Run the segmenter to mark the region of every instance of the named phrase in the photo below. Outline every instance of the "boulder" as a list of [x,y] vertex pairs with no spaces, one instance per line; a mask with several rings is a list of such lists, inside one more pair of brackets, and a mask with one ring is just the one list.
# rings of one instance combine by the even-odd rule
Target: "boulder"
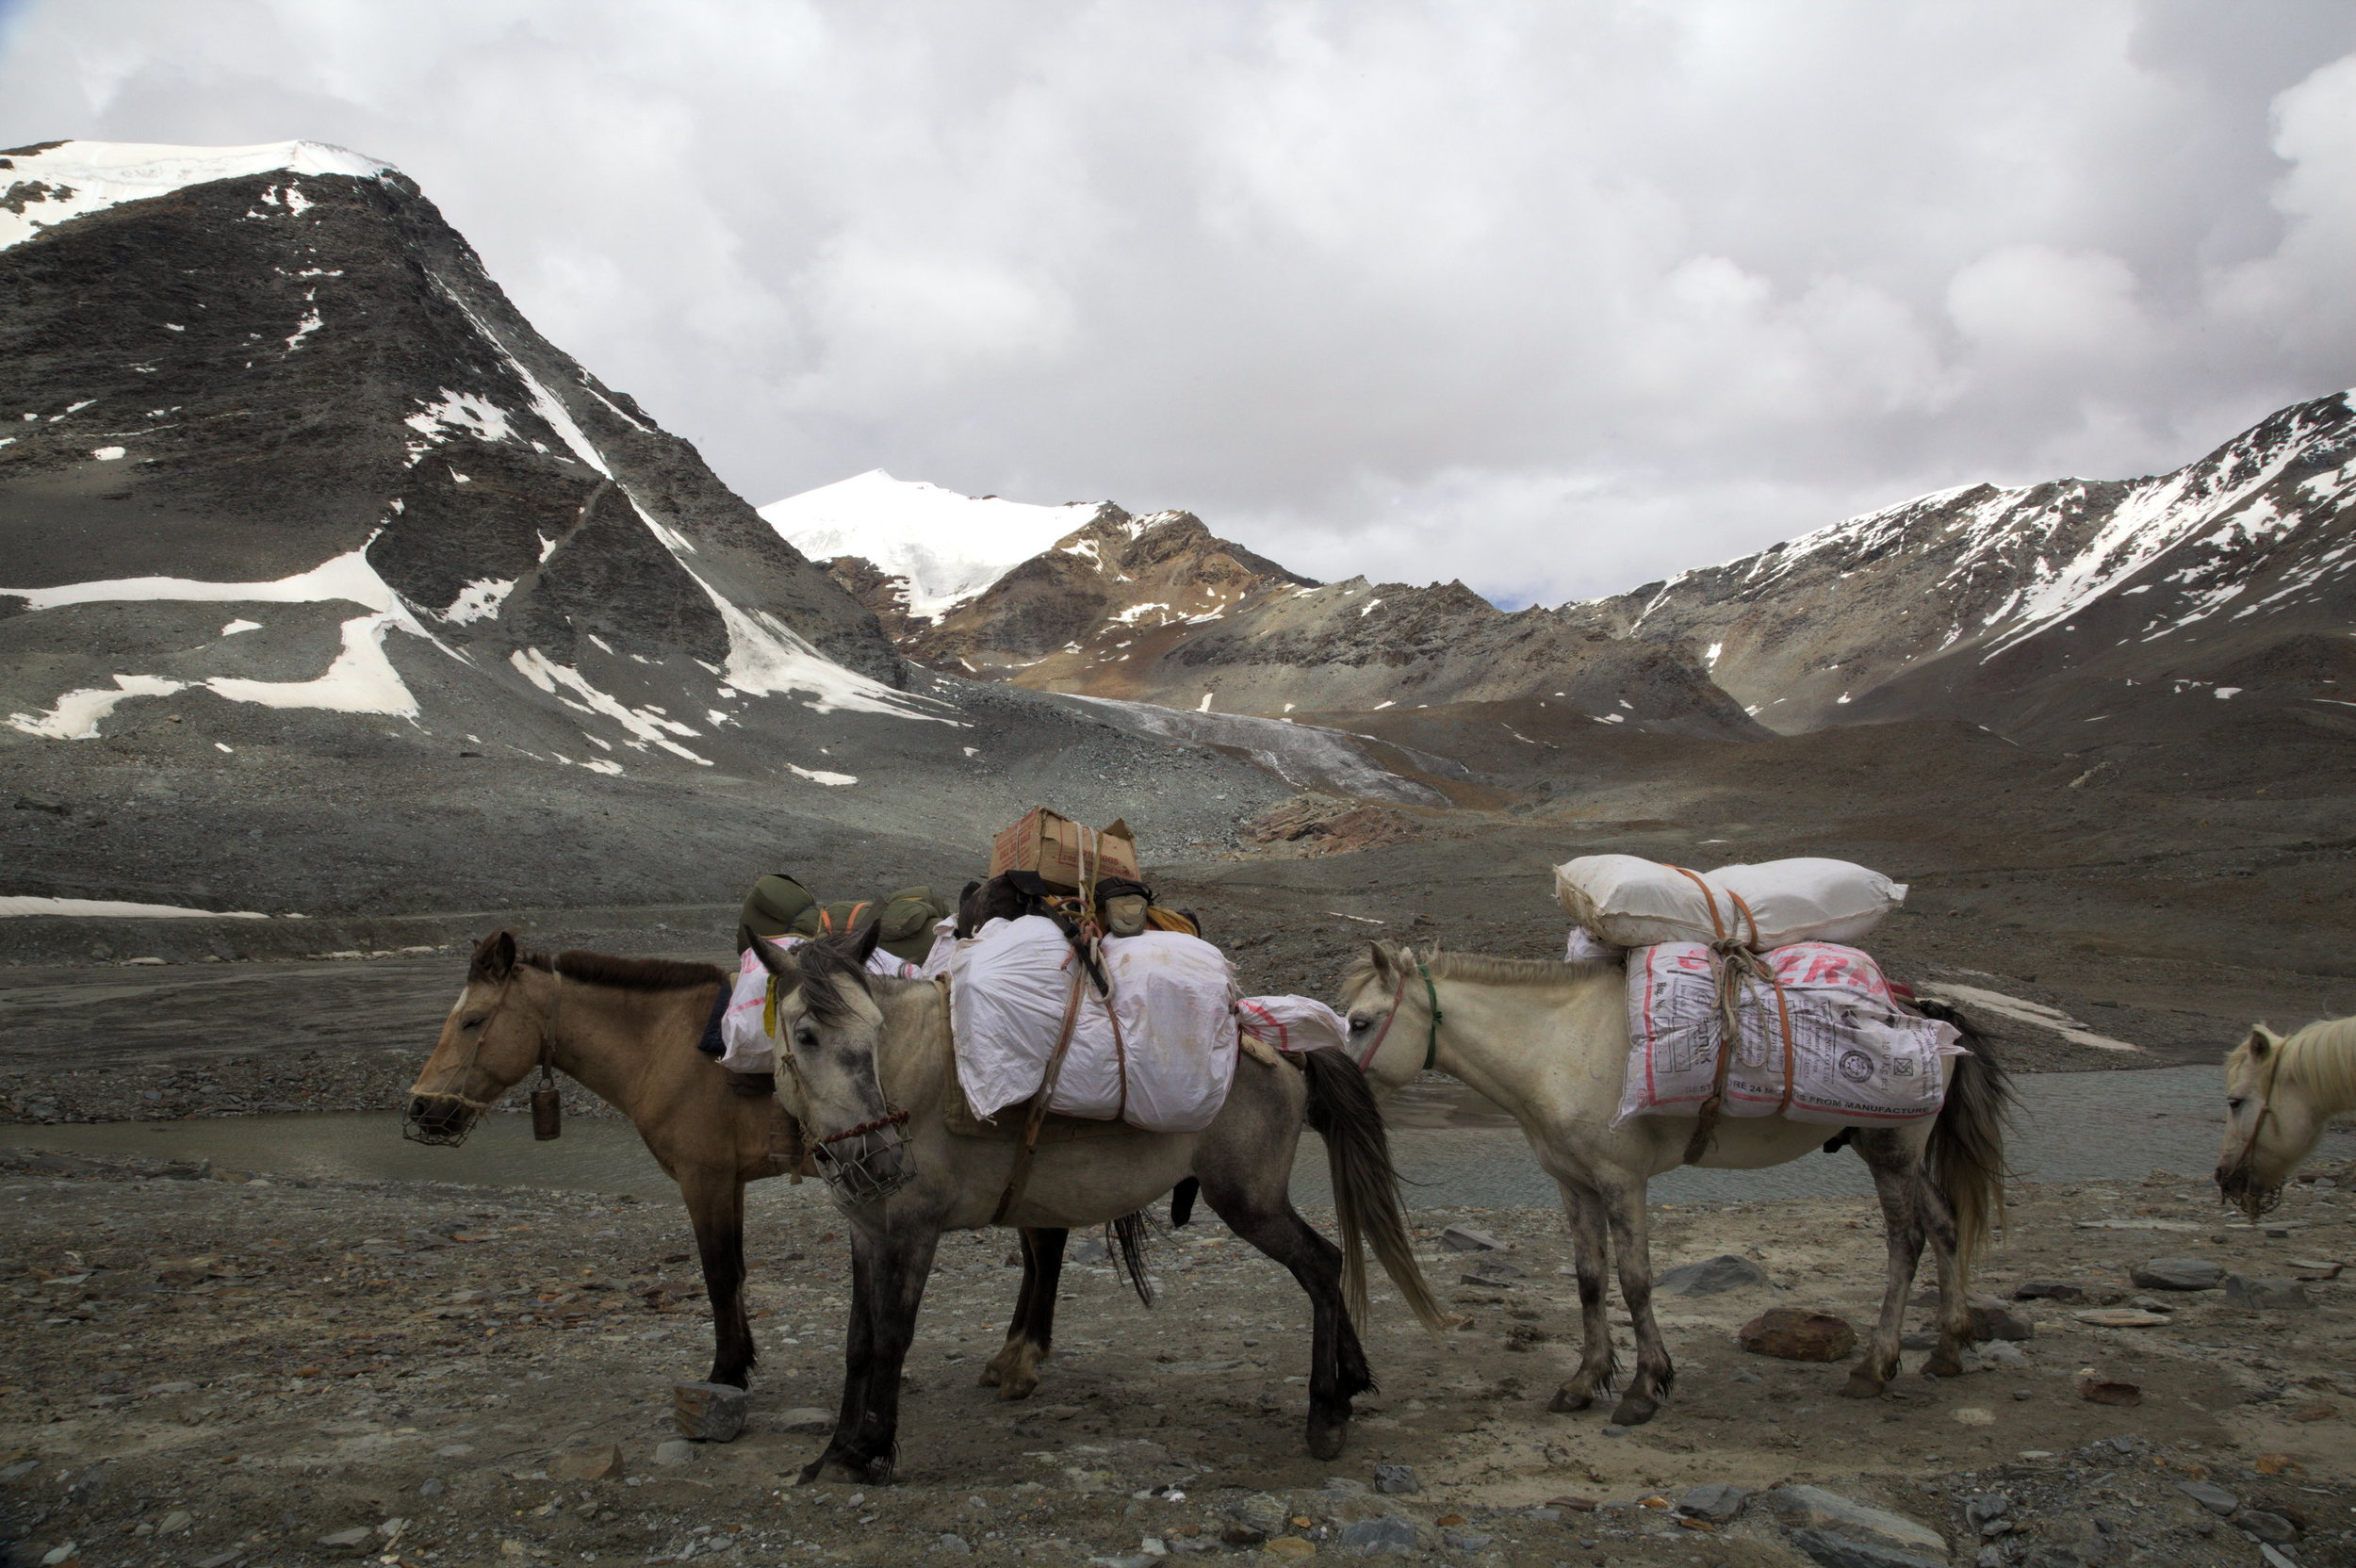
[[1657,1293],[1685,1297],[1709,1296],[1754,1286],[1773,1285],[1766,1272],[1751,1260],[1735,1254],[1724,1254],[1702,1261],[1678,1266],[1662,1273],[1656,1281]]
[[2223,1282],[2225,1301],[2230,1305],[2251,1310],[2269,1311],[2310,1311],[2315,1303],[2299,1280],[2290,1278],[2249,1277],[2236,1274],[2226,1277]]
[[549,1478],[557,1480],[588,1480],[621,1479],[625,1473],[622,1450],[616,1446],[609,1444],[564,1450],[553,1456],[547,1464]]
[[1742,1348],[1750,1352],[1796,1361],[1827,1362],[1840,1360],[1852,1352],[1857,1345],[1857,1332],[1844,1319],[1831,1315],[1808,1313],[1790,1308],[1774,1308],[1743,1325],[1737,1337]]
[[1724,1484],[1709,1483],[1689,1488],[1674,1505],[1675,1513],[1721,1525],[1731,1522],[1739,1515],[1748,1495],[1744,1489]]
[[2217,1288],[2224,1280],[2224,1268],[2212,1260],[2186,1258],[2154,1258],[2135,1266],[2130,1270],[2131,1281],[2136,1287],[2155,1290],[2196,1291]]
[[[1759,1494],[1758,1500],[1797,1539],[1797,1532],[1812,1531],[1827,1539],[1864,1544],[1925,1560],[1942,1561],[1948,1555],[1947,1542],[1937,1531],[1901,1515],[1809,1485],[1786,1485]],[[1821,1563],[1832,1560],[1801,1546]],[[1857,1559],[1876,1562],[1903,1559]]]
[[744,1427],[748,1399],[745,1389],[725,1384],[706,1382],[683,1382],[673,1385],[674,1415],[680,1436],[698,1442],[729,1442],[739,1435]]

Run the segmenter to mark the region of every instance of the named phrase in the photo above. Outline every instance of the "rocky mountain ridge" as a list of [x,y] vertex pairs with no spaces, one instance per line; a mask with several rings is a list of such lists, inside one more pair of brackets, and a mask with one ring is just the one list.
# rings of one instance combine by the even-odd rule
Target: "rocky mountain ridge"
[[1890,719],[1965,719],[2009,734],[2079,738],[2096,722],[2120,736],[2184,737],[2262,709],[2306,727],[2341,725],[2356,695],[2356,395],[2341,394],[2284,408],[2173,473],[2129,481],[2066,480],[2013,489],[1983,484],[1919,498],[1741,559],[1562,610],[1571,624],[1691,651],[1762,723],[1781,732]]

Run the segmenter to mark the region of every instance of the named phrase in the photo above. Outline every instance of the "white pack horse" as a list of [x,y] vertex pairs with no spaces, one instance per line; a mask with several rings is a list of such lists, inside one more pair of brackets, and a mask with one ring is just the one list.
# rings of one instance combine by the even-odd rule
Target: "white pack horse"
[[[1584,1341],[1581,1364],[1550,1402],[1558,1413],[1586,1409],[1617,1374],[1606,1307],[1606,1270],[1615,1254],[1622,1295],[1633,1321],[1638,1366],[1612,1417],[1624,1426],[1649,1420],[1674,1381],[1674,1369],[1651,1311],[1646,1183],[1682,1164],[1697,1119],[1645,1115],[1615,1126],[1630,1043],[1625,971],[1615,962],[1570,963],[1417,951],[1378,941],[1342,986],[1352,1054],[1382,1087],[1398,1088],[1430,1067],[1454,1076],[1517,1119],[1540,1166],[1558,1183],[1574,1238]],[[2003,1209],[2003,1119],[2010,1095],[2001,1068],[1978,1041],[1970,1054],[1951,1058],[1942,1111],[1895,1127],[1848,1129],[1875,1183],[1888,1234],[1888,1280],[1879,1320],[1842,1394],[1873,1397],[1897,1374],[1906,1298],[1926,1239],[1934,1250],[1939,1281],[1939,1342],[1922,1370],[1928,1376],[1957,1376],[1972,1332],[1967,1297],[1970,1265]],[[1835,1129],[1775,1118],[1722,1119],[1701,1166],[1751,1170],[1785,1163],[1823,1148]]]
[[2228,1121],[2215,1178],[2224,1198],[2254,1220],[2275,1205],[2293,1172],[2317,1148],[2330,1119],[2356,1109],[2356,1017],[2310,1024],[2284,1037],[2260,1024],[2226,1059]]

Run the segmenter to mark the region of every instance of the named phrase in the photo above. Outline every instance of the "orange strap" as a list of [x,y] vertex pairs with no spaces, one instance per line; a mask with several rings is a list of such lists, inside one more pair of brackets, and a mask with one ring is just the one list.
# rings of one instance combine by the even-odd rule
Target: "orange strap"
[[1711,1092],[1698,1111],[1696,1127],[1684,1154],[1684,1164],[1697,1164],[1712,1144],[1721,1112],[1732,1056],[1741,1039],[1739,1009],[1742,980],[1746,977],[1763,981],[1774,992],[1783,1050],[1784,1085],[1775,1114],[1787,1111],[1795,1091],[1796,1052],[1786,993],[1773,968],[1761,961],[1757,951],[1759,938],[1757,917],[1745,900],[1729,890],[1726,895],[1742,927],[1747,927],[1748,940],[1727,934],[1727,921],[1721,916],[1716,892],[1699,874],[1674,864],[1668,868],[1687,877],[1702,891],[1715,936],[1710,945],[1719,1001],[1721,1039]]

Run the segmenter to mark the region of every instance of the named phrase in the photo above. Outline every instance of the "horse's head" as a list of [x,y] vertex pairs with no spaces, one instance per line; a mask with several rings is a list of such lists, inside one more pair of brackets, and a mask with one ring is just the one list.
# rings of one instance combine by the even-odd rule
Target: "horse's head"
[[761,942],[751,949],[777,979],[777,1053],[797,1103],[794,1109],[825,1179],[843,1204],[854,1205],[879,1200],[908,1184],[916,1171],[904,1129],[908,1115],[886,1104],[877,1057],[884,1038],[884,1015],[871,989],[865,966],[879,939],[880,925],[871,922],[856,932],[799,944],[789,959]]
[[[1368,943],[1366,953],[1345,977],[1340,989],[1340,1007],[1349,1030],[1348,1052],[1364,1069],[1372,1072],[1374,1057],[1387,1038],[1391,1021],[1407,998],[1406,980],[1416,973],[1416,956],[1412,947],[1376,939]],[[1422,1035],[1421,1025],[1415,1025],[1419,1040]]]
[[2307,1094],[2282,1077],[2285,1038],[2260,1024],[2228,1056],[2225,1065],[2228,1119],[2215,1179],[2224,1198],[2254,1220],[2275,1205],[2294,1169],[2320,1140],[2323,1120]]
[[479,942],[472,956],[464,989],[445,1021],[434,1050],[410,1091],[403,1135],[414,1141],[452,1146],[463,1142],[480,1115],[536,1063],[548,1020],[532,979],[552,985],[553,979],[521,959],[513,932],[502,930]]

